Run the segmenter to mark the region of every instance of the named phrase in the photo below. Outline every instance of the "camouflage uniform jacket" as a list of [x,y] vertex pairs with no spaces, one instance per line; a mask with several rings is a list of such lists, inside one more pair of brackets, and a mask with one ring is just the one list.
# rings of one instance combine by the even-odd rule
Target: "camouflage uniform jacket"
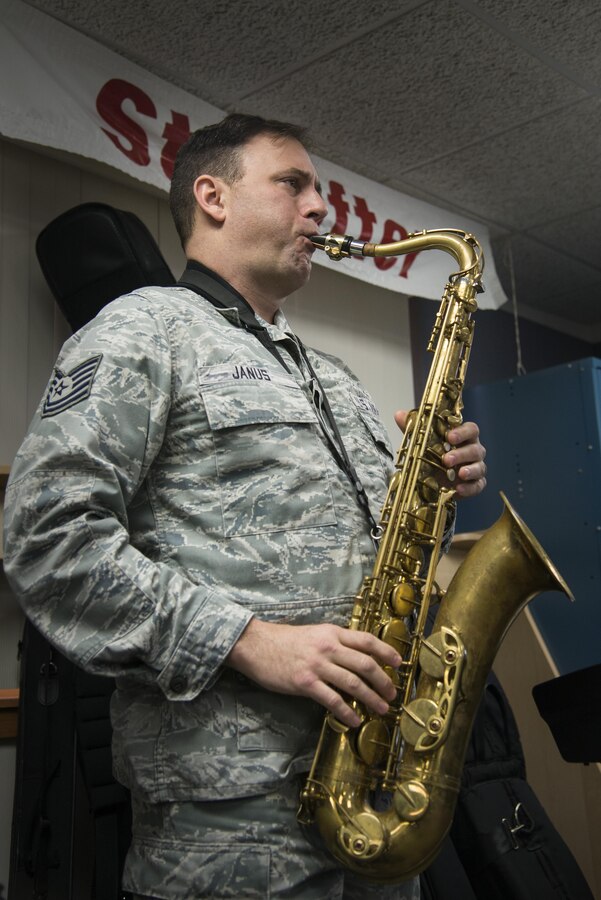
[[[309,700],[268,692],[222,664],[251,617],[293,623],[348,622],[354,593],[372,566],[373,550],[367,524],[349,481],[329,451],[306,378],[293,361],[297,348],[293,338],[275,325],[268,327],[292,375],[240,323],[237,310],[218,310],[186,288],[147,288],[114,302],[64,345],[49,387],[15,461],[7,493],[5,570],[29,618],[67,655],[86,669],[117,678],[112,707],[116,777],[152,801],[216,799],[258,794],[275,787],[287,775],[308,768],[323,710]],[[390,475],[391,454],[384,429],[366,392],[341,361],[309,350],[310,359],[328,397],[349,454],[365,486],[374,515],[378,515]]]

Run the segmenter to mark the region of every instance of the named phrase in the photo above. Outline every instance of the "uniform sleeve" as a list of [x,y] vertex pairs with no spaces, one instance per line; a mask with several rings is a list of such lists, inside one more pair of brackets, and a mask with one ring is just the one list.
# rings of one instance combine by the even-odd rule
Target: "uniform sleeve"
[[130,544],[127,511],[163,442],[171,401],[172,358],[168,331],[163,321],[135,297],[109,305],[92,323],[68,341],[60,355],[49,386],[13,466],[7,490],[5,514],[5,570],[10,583],[32,623],[69,658],[89,671],[112,676],[134,675],[138,680],[155,681],[171,699],[191,699],[212,682],[252,615],[224,591],[193,583],[172,567],[149,559]]

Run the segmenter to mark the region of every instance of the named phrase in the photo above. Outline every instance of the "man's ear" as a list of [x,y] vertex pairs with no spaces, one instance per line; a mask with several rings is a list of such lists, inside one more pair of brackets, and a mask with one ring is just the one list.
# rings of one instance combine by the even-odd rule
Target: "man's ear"
[[219,224],[225,220],[225,211],[224,196],[228,186],[220,179],[209,175],[201,175],[195,181],[193,187],[194,195],[199,208],[209,217]]

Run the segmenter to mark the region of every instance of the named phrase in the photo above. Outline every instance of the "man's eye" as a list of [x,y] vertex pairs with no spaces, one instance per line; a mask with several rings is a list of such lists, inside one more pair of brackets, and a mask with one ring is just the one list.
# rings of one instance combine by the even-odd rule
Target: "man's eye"
[[299,187],[299,183],[298,179],[294,177],[292,177],[284,179],[284,183],[288,184],[296,191]]

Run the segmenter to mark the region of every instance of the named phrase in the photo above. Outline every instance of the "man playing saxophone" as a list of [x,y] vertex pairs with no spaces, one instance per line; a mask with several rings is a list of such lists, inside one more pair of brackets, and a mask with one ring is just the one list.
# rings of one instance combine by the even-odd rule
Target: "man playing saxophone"
[[[309,842],[295,820],[299,790],[311,761],[325,707],[349,727],[358,724],[351,699],[384,714],[396,691],[384,668],[399,665],[398,652],[375,636],[347,629],[353,598],[375,555],[371,532],[390,479],[392,455],[386,433],[361,384],[340,361],[301,346],[281,312],[285,297],[309,280],[314,237],[327,211],[300,128],[237,114],[194,134],[180,152],[171,184],[171,210],[189,263],[180,283],[172,288],[146,287],[109,305],[63,347],[52,381],[16,459],[7,492],[5,568],[28,616],[53,644],[83,668],[117,679],[112,704],[115,776],[131,790],[134,826],[122,887],[134,896],[173,900],[188,898],[417,898],[418,882],[382,887],[362,882]],[[456,496],[474,496],[485,487],[485,452],[473,422],[451,429],[443,466],[456,471]]]

